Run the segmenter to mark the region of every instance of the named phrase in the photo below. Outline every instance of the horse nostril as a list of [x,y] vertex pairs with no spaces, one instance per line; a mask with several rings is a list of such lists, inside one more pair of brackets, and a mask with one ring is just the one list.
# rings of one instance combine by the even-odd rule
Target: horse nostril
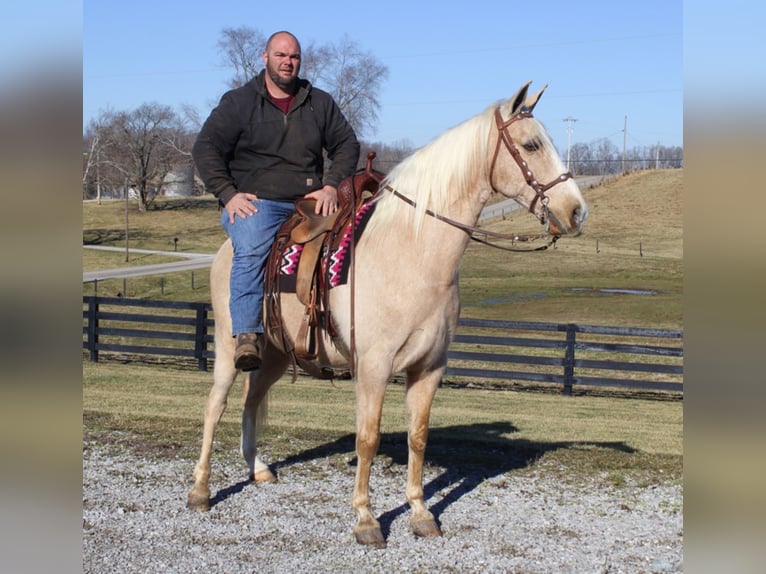
[[582,206],[577,206],[573,211],[572,216],[572,220],[577,227],[581,226],[584,222],[588,215],[588,211],[586,207]]

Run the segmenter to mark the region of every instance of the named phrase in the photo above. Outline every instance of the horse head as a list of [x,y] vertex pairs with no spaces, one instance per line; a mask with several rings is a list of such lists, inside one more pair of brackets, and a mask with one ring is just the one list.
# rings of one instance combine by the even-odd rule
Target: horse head
[[494,108],[494,124],[490,131],[489,149],[493,151],[489,168],[489,181],[493,190],[515,200],[537,216],[552,236],[580,235],[588,212],[587,206],[571,173],[566,171],[557,151],[542,124],[533,117],[532,113],[547,85],[528,98],[527,94],[531,81],[520,88],[514,96]]

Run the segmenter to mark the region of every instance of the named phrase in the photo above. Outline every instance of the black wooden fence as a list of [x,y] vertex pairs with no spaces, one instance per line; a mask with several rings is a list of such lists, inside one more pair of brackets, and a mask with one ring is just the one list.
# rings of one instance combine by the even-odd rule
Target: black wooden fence
[[677,330],[599,326],[588,325],[486,320],[461,318],[458,324],[458,331],[448,352],[449,364],[446,375],[482,379],[496,379],[560,384],[566,394],[571,394],[574,385],[597,387],[618,387],[647,390],[683,392],[683,331]]
[[89,296],[83,296],[83,349],[87,350],[91,361],[98,362],[101,351],[143,355],[161,355],[192,358],[197,360],[199,370],[207,371],[208,360],[213,358],[213,320],[211,316],[212,306],[208,303],[180,302]]
[[[683,393],[683,332],[678,330],[595,326],[589,325],[464,319],[459,320],[457,335],[448,352],[449,364],[445,377],[465,381],[497,380],[499,384],[526,381],[531,383],[560,385],[564,393],[571,393],[575,385],[583,387],[616,387],[676,393]],[[83,347],[91,361],[98,361],[102,351],[120,354],[175,356],[196,360],[198,370],[206,371],[210,360],[214,360],[212,307],[207,303],[178,302],[83,296]]]

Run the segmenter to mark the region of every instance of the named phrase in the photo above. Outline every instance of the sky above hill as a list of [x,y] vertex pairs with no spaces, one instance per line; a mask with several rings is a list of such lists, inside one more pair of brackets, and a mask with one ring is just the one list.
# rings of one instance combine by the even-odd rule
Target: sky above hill
[[649,0],[640,4],[602,1],[519,3],[489,1],[480,3],[404,2],[367,3],[340,1],[321,4],[296,0],[284,6],[235,0],[196,2],[134,0],[130,2],[84,2],[83,10],[83,125],[106,109],[129,110],[151,101],[177,108],[184,104],[194,106],[204,119],[226,89],[231,71],[224,66],[216,44],[223,28],[247,26],[268,34],[281,29],[291,30],[303,43],[326,44],[345,34],[389,68],[389,75],[379,96],[381,107],[376,132],[365,139],[390,143],[401,141],[420,146],[498,100],[512,96],[523,83],[533,80],[532,90],[549,85],[536,113],[560,149],[567,145],[567,126],[572,128],[571,141],[587,143],[607,137],[622,149],[626,124],[627,146],[683,145],[682,16],[681,1]]

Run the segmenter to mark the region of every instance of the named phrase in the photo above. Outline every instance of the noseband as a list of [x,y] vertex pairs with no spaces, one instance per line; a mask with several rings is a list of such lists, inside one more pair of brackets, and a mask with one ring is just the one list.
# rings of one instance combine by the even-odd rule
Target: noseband
[[535,205],[539,199],[543,207],[543,211],[539,220],[544,224],[549,219],[549,212],[548,205],[549,199],[545,192],[556,185],[573,177],[570,171],[562,174],[547,184],[542,184],[538,182],[527,163],[522,157],[508,130],[511,124],[519,120],[533,117],[530,111],[523,109],[514,115],[508,120],[504,122],[498,106],[494,113],[495,120],[498,131],[498,138],[490,168],[489,181],[494,191],[498,191],[492,185],[492,178],[502,142],[515,161],[525,178],[527,184],[535,191],[536,195],[530,204],[529,211],[534,214]]

